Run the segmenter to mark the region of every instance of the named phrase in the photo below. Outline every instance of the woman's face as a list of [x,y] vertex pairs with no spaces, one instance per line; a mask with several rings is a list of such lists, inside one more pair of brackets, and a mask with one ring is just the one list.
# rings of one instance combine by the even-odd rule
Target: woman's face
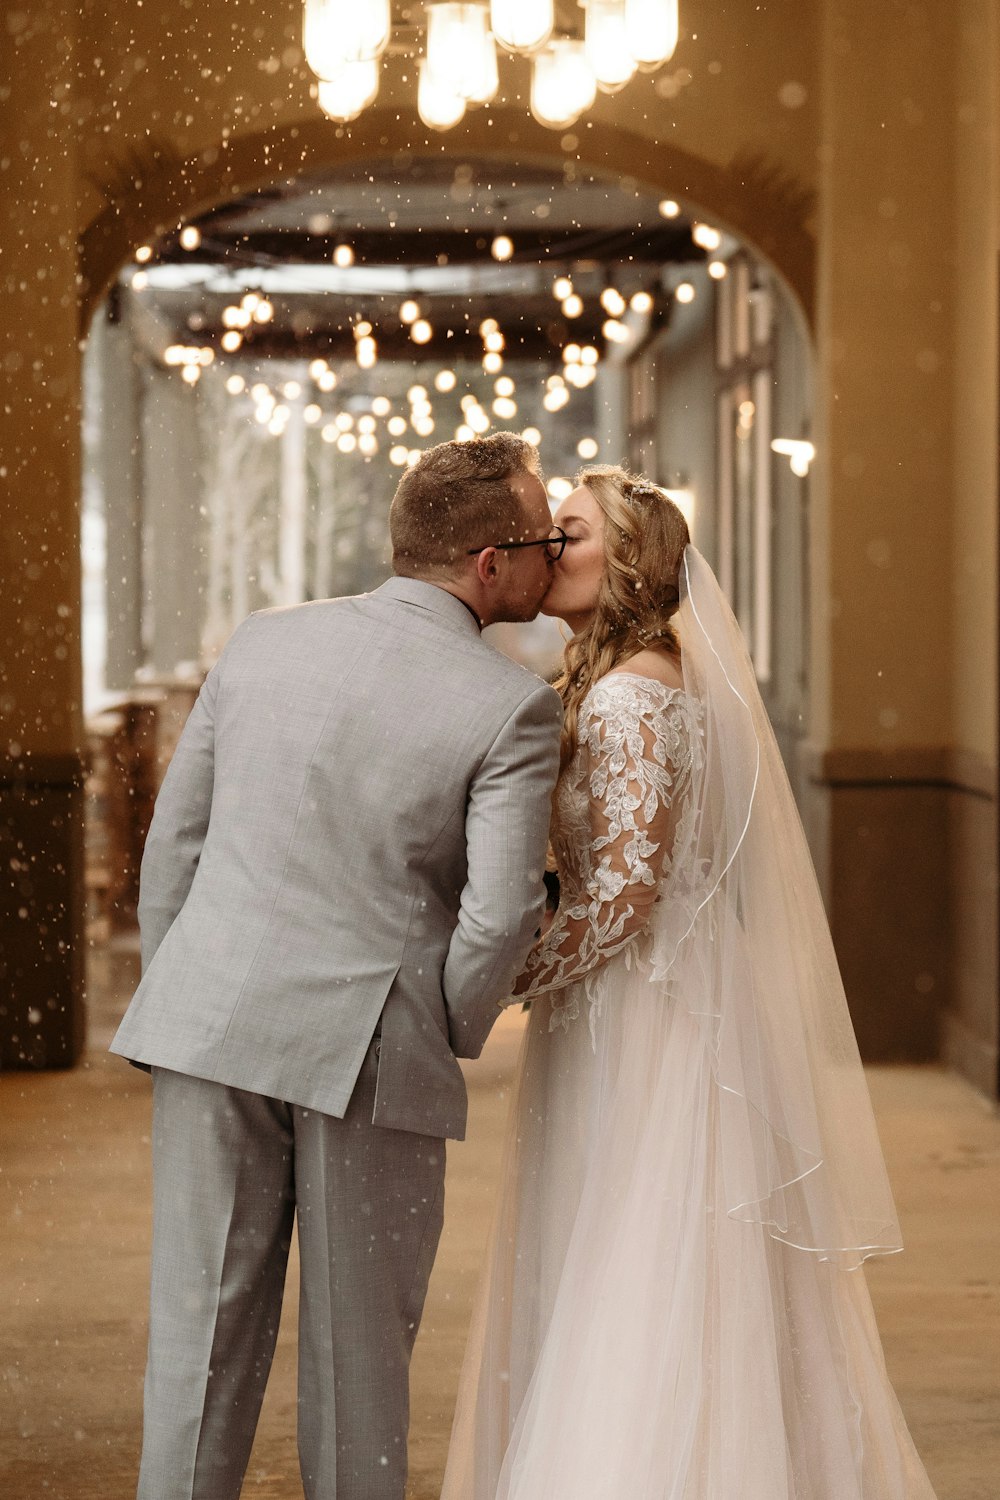
[[562,528],[568,539],[561,558],[553,564],[552,582],[542,602],[541,613],[561,617],[575,631],[581,628],[596,607],[604,569],[604,514],[586,486],[580,486],[562,501],[554,515],[554,523]]

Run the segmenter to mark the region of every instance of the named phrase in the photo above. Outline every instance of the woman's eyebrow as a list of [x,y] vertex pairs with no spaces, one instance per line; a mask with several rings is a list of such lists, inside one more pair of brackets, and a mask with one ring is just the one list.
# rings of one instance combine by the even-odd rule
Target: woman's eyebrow
[[568,515],[563,517],[559,524],[562,525],[569,523],[581,524],[585,526],[588,524],[583,518],[573,515]]

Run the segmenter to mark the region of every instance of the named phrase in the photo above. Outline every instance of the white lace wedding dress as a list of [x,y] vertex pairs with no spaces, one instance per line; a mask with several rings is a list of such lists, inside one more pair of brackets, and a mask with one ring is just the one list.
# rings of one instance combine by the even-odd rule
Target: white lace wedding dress
[[[731,1183],[746,1164],[735,1163],[727,1104],[738,1099],[750,1124],[735,1126],[735,1155],[754,1128],[750,1081],[733,1088],[719,1079],[727,1050],[690,991],[721,931],[717,915],[705,929],[703,946],[680,968],[656,964],[674,913],[697,912],[705,862],[697,860],[696,787],[706,752],[705,715],[692,695],[622,671],[597,682],[580,708],[579,747],[558,794],[556,854],[561,882],[560,913],[531,961],[531,1007],[511,1110],[496,1218],[466,1353],[442,1500],[933,1500],[886,1372],[859,1255],[852,1266],[796,1245],[794,1183],[815,1169],[776,1161],[789,1129],[770,1138],[774,1188],[748,1210]],[[721,984],[742,982],[729,958]]]

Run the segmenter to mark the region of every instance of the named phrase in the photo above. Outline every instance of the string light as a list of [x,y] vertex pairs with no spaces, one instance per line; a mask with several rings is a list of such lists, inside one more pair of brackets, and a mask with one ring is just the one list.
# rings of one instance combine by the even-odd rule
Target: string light
[[720,247],[722,237],[719,231],[707,224],[696,221],[692,226],[691,233],[692,240],[702,248],[711,252],[716,250]]
[[694,301],[696,295],[694,286],[689,282],[684,282],[680,283],[675,289],[674,294],[677,301],[683,304],[688,304]]
[[188,225],[183,228],[180,234],[180,243],[182,248],[188,251],[192,251],[200,247],[201,241],[201,234],[198,228],[193,225]]
[[494,259],[500,262],[510,261],[514,254],[514,243],[508,235],[499,235],[494,238],[491,247],[491,253]]
[[353,265],[355,261],[355,253],[351,245],[344,243],[339,243],[335,248],[333,254],[333,261],[336,266],[342,268],[347,268]]

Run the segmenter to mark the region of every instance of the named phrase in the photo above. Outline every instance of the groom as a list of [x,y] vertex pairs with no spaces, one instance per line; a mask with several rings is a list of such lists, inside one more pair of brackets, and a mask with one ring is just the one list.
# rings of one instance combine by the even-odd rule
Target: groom
[[275,1345],[293,1217],[297,1217],[301,1267],[298,1409],[299,1458],[307,1500],[402,1500],[405,1485],[409,1361],[443,1218],[444,1137],[464,1137],[467,1101],[457,1056],[477,1057],[526,954],[542,913],[545,840],[558,758],[560,703],[552,690],[479,639],[482,624],[533,619],[550,582],[550,515],[534,449],[510,433],[431,448],[401,480],[389,514],[395,576],[371,594],[256,612],[239,626],[205,681],[161,788],[143,858],[139,909],[143,976],[111,1049],[153,1071],[153,1254],[140,1500],[237,1500]]

